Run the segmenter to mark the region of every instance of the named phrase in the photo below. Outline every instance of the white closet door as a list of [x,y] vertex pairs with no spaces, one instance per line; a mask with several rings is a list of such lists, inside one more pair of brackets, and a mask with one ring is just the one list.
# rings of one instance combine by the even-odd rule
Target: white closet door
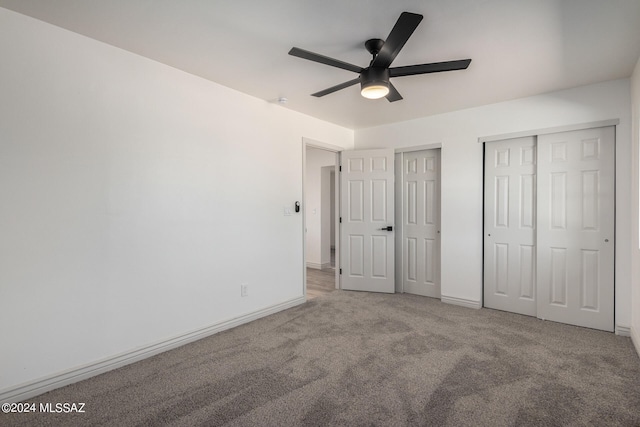
[[535,137],[528,137],[485,143],[485,161],[484,270],[484,306],[532,316],[536,316],[535,265],[535,229],[536,225],[535,210],[536,170]]
[[439,237],[440,223],[439,167],[440,161],[440,150],[433,149],[404,153],[403,178],[404,191],[403,198],[403,278],[404,292],[436,298],[440,298],[440,241]]
[[614,151],[615,131],[613,127],[607,127],[539,136],[538,142],[538,210],[537,271],[538,293],[538,318],[609,331],[614,331]]

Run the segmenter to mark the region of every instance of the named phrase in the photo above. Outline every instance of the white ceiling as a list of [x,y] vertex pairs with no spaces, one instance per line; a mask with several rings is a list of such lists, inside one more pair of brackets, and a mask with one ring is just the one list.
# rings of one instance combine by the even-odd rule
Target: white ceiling
[[[287,108],[354,129],[400,121],[608,80],[629,77],[640,55],[640,0],[221,0],[0,0],[0,6],[25,14],[186,71],[270,102],[280,97],[288,98]],[[355,73],[289,56],[289,49],[295,46],[365,67],[371,59],[362,44],[369,38],[385,39],[402,11],[424,14],[424,19],[396,59],[393,66],[473,58],[468,70],[396,78],[392,81],[405,100],[389,103],[386,99],[368,100],[359,96],[359,85],[320,98],[310,97],[312,93],[357,77]]]

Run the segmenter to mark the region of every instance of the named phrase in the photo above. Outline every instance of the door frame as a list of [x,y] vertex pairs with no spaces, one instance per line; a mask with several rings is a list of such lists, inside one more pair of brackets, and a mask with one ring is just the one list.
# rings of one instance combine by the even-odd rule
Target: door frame
[[306,197],[305,191],[306,185],[306,174],[307,168],[306,164],[307,158],[307,148],[321,149],[335,154],[335,169],[336,177],[334,181],[334,204],[335,256],[335,285],[336,289],[340,289],[340,235],[339,218],[340,182],[339,175],[340,153],[346,148],[303,137],[302,140],[302,201],[301,205],[302,217],[302,247],[303,287],[303,295],[306,299],[307,295],[306,252],[306,205],[305,207]]

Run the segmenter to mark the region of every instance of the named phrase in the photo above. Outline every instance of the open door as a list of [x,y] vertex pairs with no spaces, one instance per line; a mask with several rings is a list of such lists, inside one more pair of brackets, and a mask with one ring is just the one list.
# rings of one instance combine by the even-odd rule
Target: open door
[[340,217],[341,233],[341,289],[348,290],[395,293],[394,214],[394,149],[373,150],[342,151],[340,163],[341,199]]

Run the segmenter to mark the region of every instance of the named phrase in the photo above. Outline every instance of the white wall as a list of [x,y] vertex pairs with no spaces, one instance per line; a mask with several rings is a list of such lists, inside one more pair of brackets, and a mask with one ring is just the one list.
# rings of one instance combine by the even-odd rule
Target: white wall
[[[0,397],[9,398],[19,385],[28,385],[58,373],[105,360],[212,325],[292,301],[303,302],[302,214],[283,216],[283,210],[302,198],[302,137],[349,148],[353,147],[353,131],[293,112],[133,54],[0,8],[0,334]],[[249,297],[240,298],[240,282],[249,284]]]
[[612,119],[620,120],[616,136],[617,181],[616,254],[616,324],[621,332],[628,332],[631,320],[630,293],[631,266],[629,249],[631,242],[630,202],[631,188],[630,81],[624,79],[464,110],[394,124],[359,130],[355,134],[355,148],[408,147],[441,142],[442,215],[441,234],[442,265],[441,276],[443,297],[458,299],[461,303],[480,304],[482,296],[483,147],[477,140],[481,137]]
[[[336,163],[336,153],[330,151],[309,147],[307,149],[305,180],[305,202],[304,211],[306,223],[306,251],[305,255],[307,266],[320,269],[322,265],[330,262],[329,246],[325,239],[330,239],[330,224],[328,224],[330,217],[326,200],[330,195],[329,189],[330,179],[329,171],[325,169],[325,175],[323,180],[323,168]],[[326,253],[323,254],[323,238]],[[323,188],[325,193],[323,202]]]
[[633,167],[633,172],[631,181],[632,189],[631,205],[632,237],[631,241],[632,285],[632,292],[631,307],[632,313],[631,334],[638,353],[640,353],[640,239],[639,235],[640,217],[640,109],[640,57],[634,71],[631,81],[632,105],[632,131],[633,153],[632,157]]

